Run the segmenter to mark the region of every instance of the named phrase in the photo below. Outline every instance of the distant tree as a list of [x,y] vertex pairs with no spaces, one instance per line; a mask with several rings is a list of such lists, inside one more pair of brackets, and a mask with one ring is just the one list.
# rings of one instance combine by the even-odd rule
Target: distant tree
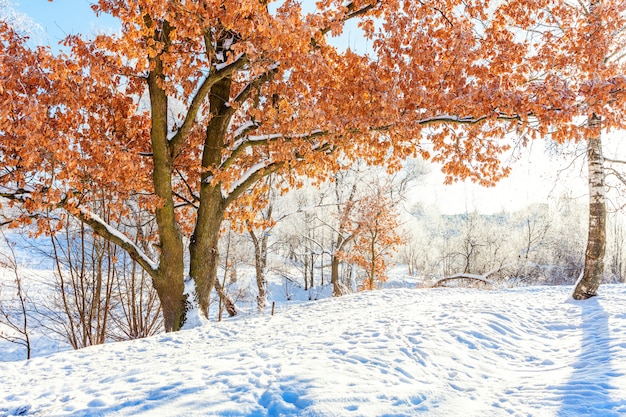
[[483,233],[481,237],[485,237],[487,233],[484,226],[481,231],[479,223],[481,219],[477,212],[474,212],[465,214],[461,233],[459,241],[460,241],[459,250],[455,255],[461,258],[461,269],[463,270],[458,272],[468,273],[477,272],[478,266],[475,265],[482,247],[486,246],[487,242],[479,240],[478,233]]
[[507,243],[511,239],[508,231],[509,221],[508,215],[503,214],[485,215],[475,211],[454,216],[448,216],[445,226],[448,241],[444,246],[445,250],[443,257],[447,263],[445,275],[464,274],[474,274],[483,275],[489,272],[493,274],[509,264],[513,256],[508,250]]
[[394,209],[398,206],[383,194],[383,190],[377,189],[375,194],[367,197],[359,206],[358,220],[359,224],[352,249],[347,255],[349,260],[359,266],[364,272],[365,277],[359,287],[364,290],[371,290],[388,280],[386,273],[389,260],[402,242],[397,219],[399,213]]
[[407,259],[412,259],[413,269],[417,275],[421,275],[425,279],[451,274],[453,269],[446,260],[444,253],[449,253],[451,232],[448,228],[440,209],[435,206],[425,206],[419,203],[409,209],[410,219],[402,226],[405,231],[406,241],[405,245],[400,248],[400,260],[408,264]]
[[[406,162],[404,169],[392,175],[385,172],[382,168],[369,166],[363,161],[358,161],[334,174],[331,180],[321,185],[313,204],[309,204],[308,215],[308,223],[313,225],[317,231],[317,237],[313,239],[309,238],[329,258],[330,274],[330,282],[333,287],[333,296],[340,296],[352,290],[348,281],[352,278],[353,266],[359,266],[371,280],[380,275],[382,283],[386,263],[390,256],[390,249],[398,244],[400,240],[399,224],[396,218],[399,205],[404,202],[410,186],[424,174],[424,165],[413,161]],[[374,285],[365,285],[370,289]]]
[[405,245],[401,246],[399,250],[399,258],[400,262],[406,265],[408,270],[408,274],[413,277],[417,276],[420,270],[420,253],[418,245],[418,242],[414,239],[414,235],[410,234],[405,231],[404,236],[405,234]]
[[588,216],[588,206],[580,202],[578,197],[566,192],[558,197],[555,205],[552,224],[547,238],[546,269],[546,283],[554,285],[574,284],[579,276],[584,264]]
[[257,307],[258,311],[263,311],[267,304],[267,272],[268,244],[270,235],[272,230],[276,224],[277,220],[275,213],[277,201],[277,187],[273,187],[274,177],[270,176],[266,179],[266,185],[267,189],[265,193],[266,200],[263,209],[259,211],[254,219],[247,219],[245,222],[247,231],[253,244],[254,252],[254,261],[256,280],[258,293],[257,298]]
[[254,256],[254,248],[250,241],[250,238],[243,225],[232,224],[235,222],[229,220],[223,224],[219,245],[221,277],[216,284],[216,288],[218,309],[218,319],[220,322],[225,311],[231,318],[239,313],[238,302],[249,302],[249,289],[245,286],[241,286],[240,277],[241,269],[242,265],[254,265],[255,261]]
[[[409,239],[405,246],[412,245],[411,254],[418,260],[419,276],[427,284],[441,280],[446,277],[469,275],[487,278],[491,281],[509,285],[528,284],[548,284],[552,285],[573,284],[581,269],[584,259],[584,237],[586,230],[584,226],[587,207],[572,196],[564,194],[556,198],[550,198],[546,203],[534,204],[519,210],[494,214],[485,214],[477,212],[453,214],[445,214],[433,207],[417,207],[410,210],[412,217],[405,227],[410,231]],[[405,255],[400,257],[402,263],[406,259]]]
[[611,236],[611,238],[607,243],[608,266],[610,271],[611,281],[616,282],[626,282],[626,232],[621,213],[614,213],[608,217],[608,225],[607,236]]
[[348,255],[348,249],[358,235],[363,232],[362,228],[363,223],[361,218],[357,218],[360,204],[364,204],[361,200],[364,196],[361,189],[368,186],[373,178],[363,179],[363,167],[357,164],[349,169],[336,173],[330,186],[333,190],[329,194],[330,200],[328,204],[333,208],[332,215],[321,218],[321,222],[330,229],[331,245],[329,249],[331,272],[331,283],[333,287],[333,296],[340,296],[350,291],[349,287],[340,276],[340,270],[342,261],[354,262],[355,258]]
[[536,204],[512,214],[511,218],[509,222],[513,232],[511,235],[513,255],[511,258],[514,269],[512,272],[512,279],[517,282],[536,283],[543,279],[541,264],[546,261],[548,257],[549,247],[548,243],[549,233],[552,226],[549,204]]
[[280,272],[285,279],[296,281],[289,270],[296,270],[302,279],[302,286],[306,292],[316,286],[324,283],[324,262],[323,258],[327,237],[323,232],[322,225],[318,223],[316,209],[321,203],[324,194],[317,186],[312,185],[310,180],[305,180],[300,188],[292,190],[280,198],[277,204],[284,208],[285,212],[284,220],[277,224],[273,234],[276,240],[277,251],[284,261],[284,270]]

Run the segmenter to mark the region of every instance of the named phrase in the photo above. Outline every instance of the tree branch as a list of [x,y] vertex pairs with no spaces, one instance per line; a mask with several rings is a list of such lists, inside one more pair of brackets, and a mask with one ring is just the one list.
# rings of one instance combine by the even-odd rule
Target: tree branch
[[[442,123],[443,124],[447,123],[452,124],[467,124],[469,125],[478,124],[490,118],[490,116],[470,117],[462,117],[450,115],[441,115],[416,121],[418,125],[426,125]],[[521,120],[521,117],[518,115],[508,115],[499,113],[495,118],[496,120],[511,121]]]
[[127,252],[132,259],[134,260],[152,277],[156,276],[159,267],[157,263],[153,261],[131,240],[123,234],[108,224],[101,218],[95,214],[88,211],[84,208],[80,208],[77,210],[67,211],[72,215],[87,225],[99,236],[115,244]]
[[185,186],[191,197],[190,201],[187,199],[176,193],[175,192],[176,197],[177,195],[181,200],[186,201],[192,205],[194,205],[194,203],[198,203],[200,201],[200,197],[196,194],[187,180],[184,176],[180,171],[181,170],[176,169],[176,172],[181,180]]
[[264,146],[281,141],[286,142],[290,142],[294,139],[298,138],[307,141],[320,137],[328,135],[330,133],[326,131],[317,131],[312,133],[300,136],[285,136],[277,134],[275,135],[260,136],[257,138],[244,140],[233,149],[231,153],[222,163],[220,167],[222,169],[227,169],[235,162],[238,156],[248,148],[258,146]]
[[604,161],[606,162],[620,164],[626,164],[626,161],[624,160],[618,160],[605,157],[604,156]]
[[220,69],[210,73],[204,80],[195,94],[188,109],[182,125],[174,136],[170,141],[170,151],[173,158],[177,155],[192,128],[200,108],[210,91],[212,86],[221,80],[231,75],[236,71],[244,67],[249,61],[246,55],[241,54],[236,60]]
[[[430,6],[433,10],[437,11],[443,18],[451,27],[454,27],[453,23],[451,21],[442,10],[434,6]],[[426,5],[425,2],[421,0],[419,0],[419,2],[422,6],[427,7],[427,3]]]
[[286,165],[286,161],[280,161],[265,165],[250,174],[233,189],[224,200],[224,207],[229,205],[238,198],[258,181],[267,176],[275,172]]
[[[68,200],[67,196],[55,205],[58,208],[63,208],[68,213],[90,227],[99,236],[117,245],[128,253],[131,258],[137,262],[149,275],[154,276],[158,269],[158,264],[153,261],[131,240],[122,233],[112,227],[101,218],[95,214],[90,212],[84,208],[79,208],[76,210],[69,210],[67,206]],[[31,193],[31,191],[20,189],[13,192],[1,192],[0,196],[12,200],[22,202],[26,202],[28,199],[27,195]],[[39,217],[32,213],[31,217]]]
[[[376,0],[371,3],[364,6],[358,9],[355,9],[355,5],[352,1],[346,5],[348,12],[345,16],[340,19],[341,22],[345,22],[358,16],[363,15],[377,6],[383,1],[379,0]],[[326,35],[331,29],[329,25],[328,27],[321,29],[320,31],[322,35]],[[313,38],[312,41],[313,45],[316,45],[317,43]]]
[[[319,130],[307,135],[297,136],[284,136],[279,134],[262,136],[254,139],[243,140],[232,150],[230,155],[221,163],[221,168],[225,169],[231,166],[239,155],[245,151],[248,147],[267,145],[281,141],[289,142],[296,138],[308,140],[329,135],[332,132]],[[417,125],[446,124],[459,124],[472,125],[481,123],[490,118],[490,116],[472,117],[462,117],[450,115],[441,115],[416,121]],[[394,125],[384,125],[380,126],[368,128],[366,132],[383,132],[391,129]],[[522,120],[520,116],[500,114],[496,118],[497,120],[510,121]],[[364,133],[363,129],[352,129],[348,131],[353,134]]]
[[608,172],[614,175],[622,184],[626,185],[626,177],[623,175],[618,171],[612,168],[606,168]]
[[250,96],[253,88],[259,88],[263,84],[271,80],[278,70],[280,63],[276,63],[271,66],[263,73],[259,75],[254,79],[247,84],[237,96],[233,101],[238,104],[243,104]]

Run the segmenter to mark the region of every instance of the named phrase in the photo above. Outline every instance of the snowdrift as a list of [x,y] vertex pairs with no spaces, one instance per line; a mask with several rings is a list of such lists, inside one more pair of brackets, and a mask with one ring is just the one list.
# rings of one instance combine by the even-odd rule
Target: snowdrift
[[541,287],[491,291],[452,289],[390,289],[278,308],[275,316],[256,316],[239,318],[173,334],[55,354],[26,361],[0,363],[0,416],[451,416],[626,416],[626,286],[603,286],[599,297],[582,302],[569,301],[570,287]]

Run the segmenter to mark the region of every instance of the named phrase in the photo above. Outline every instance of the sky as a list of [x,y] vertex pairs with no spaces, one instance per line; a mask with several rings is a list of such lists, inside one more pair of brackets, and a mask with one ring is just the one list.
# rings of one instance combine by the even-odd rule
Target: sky
[[[78,34],[89,35],[102,30],[108,31],[118,26],[117,21],[109,16],[102,16],[96,17],[91,8],[92,0],[55,0],[51,2],[47,0],[13,0],[16,10],[30,17],[36,23],[42,27],[47,35],[48,44],[53,47],[66,36],[70,34]],[[365,52],[369,46],[360,40],[360,31],[354,24],[348,24],[340,40],[342,44],[348,45],[354,50]]]
[[116,20],[107,16],[97,18],[91,8],[92,0],[55,0],[51,2],[47,0],[17,0],[13,2],[16,10],[29,16],[36,23],[42,27],[47,37],[44,43],[54,48],[66,35],[76,34],[90,35],[100,30],[108,30],[116,25]]

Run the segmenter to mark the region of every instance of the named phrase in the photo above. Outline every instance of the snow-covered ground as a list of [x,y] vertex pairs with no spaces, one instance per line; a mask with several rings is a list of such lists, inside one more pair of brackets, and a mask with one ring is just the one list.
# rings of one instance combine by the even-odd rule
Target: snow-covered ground
[[277,308],[276,315],[241,317],[177,333],[59,353],[26,361],[0,363],[0,416],[350,416],[626,416],[626,286],[602,286],[600,296],[583,302],[569,301],[570,287],[538,287],[489,291],[462,289],[387,289]]

